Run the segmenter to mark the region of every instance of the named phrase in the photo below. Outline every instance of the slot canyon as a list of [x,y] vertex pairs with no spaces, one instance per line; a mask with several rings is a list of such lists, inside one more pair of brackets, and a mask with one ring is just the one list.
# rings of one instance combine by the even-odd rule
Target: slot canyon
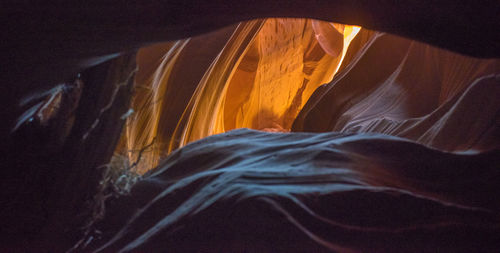
[[6,1],[0,4],[1,44],[1,169],[0,252],[469,252],[498,252],[500,248],[500,29],[500,1],[333,0],[329,1],[272,1],[250,0],[193,1],[171,0],[135,1],[114,0],[47,4]]

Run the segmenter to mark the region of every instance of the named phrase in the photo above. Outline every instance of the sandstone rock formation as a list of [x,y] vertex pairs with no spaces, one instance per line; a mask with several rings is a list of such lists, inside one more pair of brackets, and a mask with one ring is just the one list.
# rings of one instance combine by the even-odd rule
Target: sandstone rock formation
[[4,1],[0,4],[1,49],[0,132],[1,171],[0,252],[223,252],[496,252],[500,248],[499,223],[500,65],[499,1],[387,1],[383,0],[293,1],[193,1],[177,0],[117,1],[48,4]]

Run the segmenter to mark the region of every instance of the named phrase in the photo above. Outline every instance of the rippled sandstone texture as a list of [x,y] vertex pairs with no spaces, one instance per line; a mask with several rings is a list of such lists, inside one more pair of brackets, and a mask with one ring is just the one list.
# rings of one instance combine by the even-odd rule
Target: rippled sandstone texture
[[500,245],[498,182],[500,178],[498,150],[475,155],[446,153],[402,139],[385,135],[329,133],[270,133],[242,129],[202,139],[174,152],[154,171],[134,187],[133,191],[107,210],[110,215],[100,226],[104,239],[91,252],[141,252],[145,251],[212,252],[469,252],[495,252]]

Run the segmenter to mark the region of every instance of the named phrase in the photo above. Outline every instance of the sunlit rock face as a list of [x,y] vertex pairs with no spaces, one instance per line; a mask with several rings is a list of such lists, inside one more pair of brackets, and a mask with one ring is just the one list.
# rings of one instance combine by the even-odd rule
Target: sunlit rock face
[[359,27],[306,19],[265,19],[245,22],[218,32],[185,40],[152,46],[139,52],[138,59],[138,75],[133,109],[135,113],[129,118],[119,152],[128,154],[131,161],[137,160],[142,147],[152,143],[149,150],[141,155],[141,163],[138,167],[141,172],[154,167],[160,159],[173,150],[190,142],[204,137],[238,128],[251,128],[274,132],[281,131],[289,131],[296,116],[317,87],[330,81],[340,66],[350,42],[359,31]]
[[[274,129],[280,131],[289,131],[293,121],[298,113],[312,93],[320,85],[330,81],[338,68],[352,38],[356,35],[360,28],[351,26],[339,26],[338,30],[333,28],[334,24],[329,22],[313,21],[306,19],[269,19],[263,25],[235,73],[235,77],[230,81],[224,103],[224,125],[222,130],[226,131],[244,127],[256,129]],[[322,25],[331,29],[321,29]]]

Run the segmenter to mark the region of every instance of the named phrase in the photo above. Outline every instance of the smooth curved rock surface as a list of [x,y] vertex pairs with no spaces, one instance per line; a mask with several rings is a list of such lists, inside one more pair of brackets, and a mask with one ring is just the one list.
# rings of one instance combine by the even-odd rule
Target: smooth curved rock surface
[[455,154],[438,151],[407,140],[378,134],[302,133],[270,133],[241,129],[203,139],[176,151],[160,166],[135,187],[130,196],[125,197],[107,209],[108,216],[101,225],[104,239],[95,243],[93,252],[331,252],[495,252],[500,246],[499,204],[500,152],[496,151],[479,154]]

